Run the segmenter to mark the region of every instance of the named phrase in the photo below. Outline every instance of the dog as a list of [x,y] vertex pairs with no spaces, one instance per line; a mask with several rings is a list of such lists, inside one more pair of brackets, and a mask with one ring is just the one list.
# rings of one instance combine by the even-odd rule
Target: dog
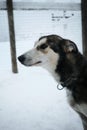
[[40,66],[48,70],[52,75],[57,82],[62,85],[62,87],[66,89],[67,97],[68,101],[70,105],[80,116],[81,117],[84,129],[85,130],[87,130],[87,61],[85,57],[80,53],[76,45],[73,41],[66,39],[63,38],[57,35],[48,35],[42,37],[35,43],[34,48],[25,53],[18,57],[19,60],[23,65],[28,66]]

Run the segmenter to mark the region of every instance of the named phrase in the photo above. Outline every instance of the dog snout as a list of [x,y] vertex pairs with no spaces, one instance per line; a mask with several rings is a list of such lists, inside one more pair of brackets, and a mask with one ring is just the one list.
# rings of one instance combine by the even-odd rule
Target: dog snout
[[24,63],[25,59],[25,57],[26,56],[22,55],[18,57],[18,60],[22,63]]

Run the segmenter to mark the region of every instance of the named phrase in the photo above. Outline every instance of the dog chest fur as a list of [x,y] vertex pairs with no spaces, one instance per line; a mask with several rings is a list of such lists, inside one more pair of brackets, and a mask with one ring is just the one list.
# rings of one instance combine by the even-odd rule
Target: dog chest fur
[[79,103],[81,104],[75,102],[74,97],[73,99],[72,92],[68,89],[66,89],[67,98],[68,102],[73,109],[78,112],[83,114],[83,115],[87,117],[87,105],[83,103]]

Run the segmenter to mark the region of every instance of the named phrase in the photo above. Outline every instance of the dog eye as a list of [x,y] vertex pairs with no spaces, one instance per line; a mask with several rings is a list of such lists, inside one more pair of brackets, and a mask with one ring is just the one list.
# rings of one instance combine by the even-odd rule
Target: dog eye
[[42,44],[40,47],[40,49],[45,49],[49,46],[46,44]]

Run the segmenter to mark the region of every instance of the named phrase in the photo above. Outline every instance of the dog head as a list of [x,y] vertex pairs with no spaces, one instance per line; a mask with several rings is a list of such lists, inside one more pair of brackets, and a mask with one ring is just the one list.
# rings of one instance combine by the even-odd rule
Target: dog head
[[64,39],[62,37],[55,35],[47,35],[49,36],[44,36],[39,39],[35,44],[33,48],[34,49],[32,49],[20,56],[18,58],[21,63],[26,66],[41,66],[45,68],[50,71],[53,71],[57,68],[55,67],[59,65],[58,64],[61,59],[62,58],[67,57],[65,56],[75,53],[79,52],[78,51],[78,50],[75,44],[75,43],[72,42],[72,41]]

